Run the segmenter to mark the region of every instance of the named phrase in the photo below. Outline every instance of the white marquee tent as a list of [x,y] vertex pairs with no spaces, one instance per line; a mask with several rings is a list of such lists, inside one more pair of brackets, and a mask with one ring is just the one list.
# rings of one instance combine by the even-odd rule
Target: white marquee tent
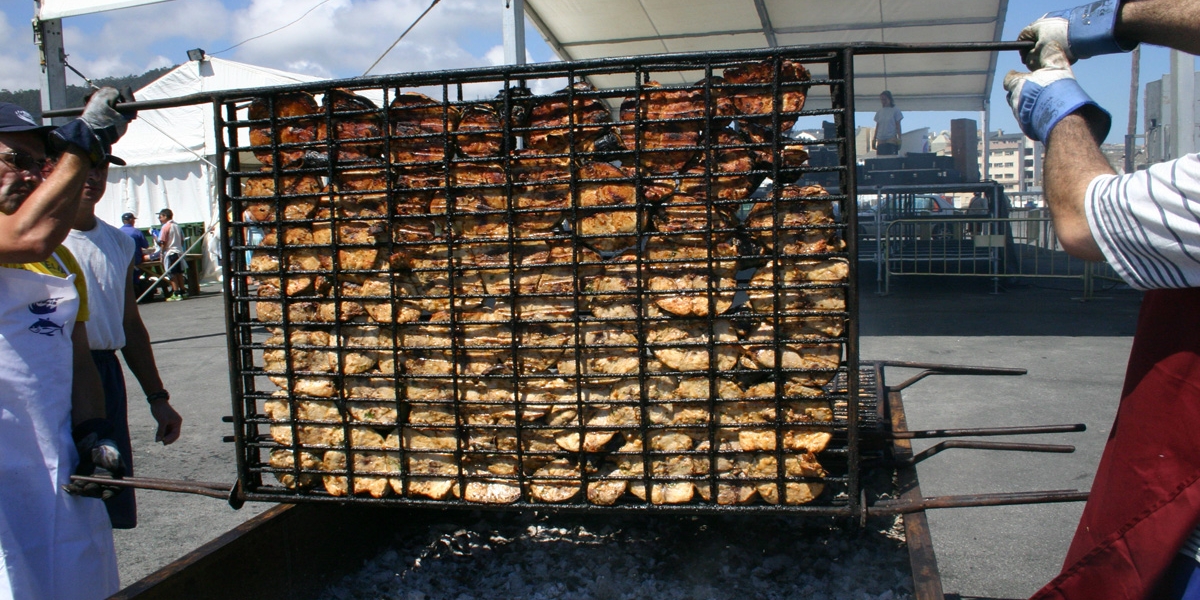
[[[195,251],[205,254],[203,279],[212,279],[218,273],[219,241],[216,229],[211,227],[219,218],[215,164],[216,145],[211,104],[200,104],[173,108],[144,111],[131,123],[125,136],[114,145],[113,152],[128,163],[123,167],[114,165],[110,169],[107,192],[97,206],[97,215],[106,222],[119,225],[121,213],[132,212],[137,216],[139,227],[158,226],[156,214],[161,208],[171,208],[177,223],[203,223],[208,233]],[[201,61],[189,61],[135,92],[137,100],[156,100],[230,89],[264,87],[314,81],[318,78],[208,57]]]

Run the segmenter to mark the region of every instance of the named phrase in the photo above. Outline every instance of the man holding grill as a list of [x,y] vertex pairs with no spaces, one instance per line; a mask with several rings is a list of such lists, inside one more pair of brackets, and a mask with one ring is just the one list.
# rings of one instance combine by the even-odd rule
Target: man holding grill
[[[79,118],[49,133],[30,114],[14,104],[0,103],[0,458],[0,597],[28,599],[87,599],[107,597],[119,587],[111,530],[102,502],[93,498],[79,498],[67,492],[101,496],[112,490],[70,483],[72,472],[90,474],[97,465],[121,477],[121,458],[104,415],[104,400],[95,366],[90,360],[86,330],[80,323],[87,320],[87,293],[78,264],[61,244],[72,225],[88,169],[106,160],[112,144],[125,132],[126,118],[113,109],[121,95],[110,87],[96,92]],[[63,152],[57,169],[43,179],[47,142]]]
[[1200,1],[1164,0],[1105,0],[1043,16],[1022,31],[1018,39],[1035,41],[1034,49],[1022,56],[1032,73],[1010,72],[1004,82],[1013,111],[1027,137],[1046,143],[1044,191],[1059,240],[1068,254],[1090,260],[1107,260],[1129,285],[1146,290],[1117,415],[1080,522],[1060,575],[1036,594],[1034,598],[1200,598],[1200,379],[1200,155],[1194,154],[1118,177],[1099,150],[1112,120],[1076,83],[1070,65],[1077,59],[1130,50],[1140,41],[1200,54]]
[[[110,155],[106,161],[89,169],[72,229],[63,243],[73,254],[81,267],[87,284],[90,316],[86,326],[92,357],[99,372],[106,403],[106,417],[114,427],[113,436],[121,452],[125,474],[133,475],[133,456],[129,430],[126,386],[122,368],[115,354],[119,349],[146,396],[151,414],[158,425],[154,440],[165,445],[173,443],[180,435],[182,419],[170,404],[170,396],[159,375],[149,335],[137,307],[133,278],[134,266],[141,251],[129,235],[95,217],[95,207],[106,191],[109,163],[123,165],[125,161]],[[105,501],[113,528],[129,529],[137,526],[137,514],[134,490],[125,491]]]

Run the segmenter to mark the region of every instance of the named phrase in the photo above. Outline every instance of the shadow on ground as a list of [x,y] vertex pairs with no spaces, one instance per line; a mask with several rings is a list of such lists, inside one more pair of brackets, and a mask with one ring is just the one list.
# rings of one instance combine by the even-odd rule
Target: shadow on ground
[[1071,280],[1021,278],[1000,280],[998,289],[993,279],[984,277],[892,276],[889,295],[878,295],[874,267],[864,263],[859,276],[860,336],[1131,336],[1134,332],[1142,293],[1125,286],[1105,282],[1105,287],[1098,287],[1092,299],[1082,301],[1083,289],[1079,282]]

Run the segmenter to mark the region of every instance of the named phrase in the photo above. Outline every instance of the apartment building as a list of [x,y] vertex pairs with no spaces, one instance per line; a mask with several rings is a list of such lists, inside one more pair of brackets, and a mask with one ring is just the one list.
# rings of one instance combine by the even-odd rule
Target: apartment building
[[988,173],[990,178],[1002,184],[1006,193],[1040,191],[1042,186],[1042,167],[1045,147],[1039,142],[1034,142],[1021,133],[1006,133],[1001,130],[990,133],[988,157],[984,158],[982,138],[979,144],[980,174],[984,173],[983,160],[988,161]]

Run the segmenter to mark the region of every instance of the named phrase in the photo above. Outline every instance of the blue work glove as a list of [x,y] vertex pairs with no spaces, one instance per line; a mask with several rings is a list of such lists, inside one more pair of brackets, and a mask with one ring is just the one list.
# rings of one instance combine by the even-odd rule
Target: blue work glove
[[[125,473],[121,453],[112,437],[114,428],[109,420],[96,418],[81,423],[73,429],[72,434],[80,459],[79,464],[75,471],[76,475],[91,476],[97,467],[107,470],[114,479],[121,479]],[[107,499],[119,493],[124,488],[117,486],[108,486],[95,483],[73,481],[62,488],[70,494]]]
[[1101,140],[1106,136],[1111,125],[1111,116],[1087,95],[1078,84],[1075,79],[1065,52],[1057,42],[1050,42],[1042,48],[1038,61],[1043,66],[1029,74],[1011,70],[1002,82],[1008,94],[1008,101],[1022,130],[1030,139],[1045,142],[1054,126],[1067,115],[1087,106],[1093,106],[1103,120]]
[[1130,51],[1137,46],[1137,41],[1117,40],[1114,31],[1122,0],[1101,0],[1070,9],[1048,13],[1022,30],[1016,38],[1020,41],[1035,41],[1033,50],[1021,53],[1023,61],[1030,70],[1040,69],[1043,65],[1037,62],[1045,45],[1054,41],[1061,46],[1069,63],[1073,63],[1077,60],[1099,55]]
[[80,117],[50,132],[50,140],[60,150],[68,145],[76,146],[87,154],[93,166],[98,166],[104,163],[111,152],[112,145],[126,132],[128,123],[133,118],[132,114],[126,115],[114,109],[119,101],[132,101],[132,92],[127,92],[129,98],[123,95],[114,88],[106,87],[98,90],[91,96]]

